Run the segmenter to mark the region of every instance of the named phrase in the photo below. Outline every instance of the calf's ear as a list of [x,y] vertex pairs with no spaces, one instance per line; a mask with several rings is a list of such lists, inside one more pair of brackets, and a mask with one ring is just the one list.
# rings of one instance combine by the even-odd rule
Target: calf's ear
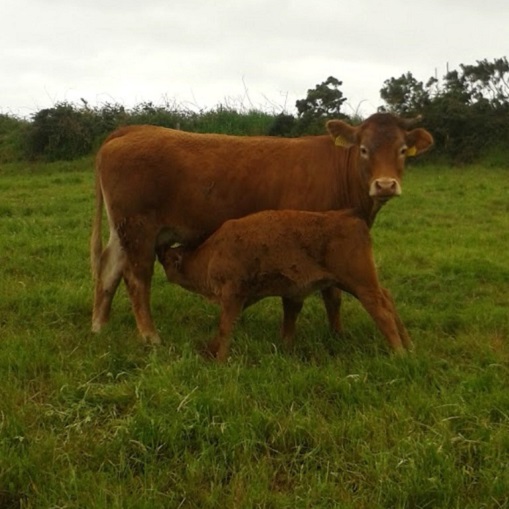
[[348,148],[355,144],[357,140],[357,129],[354,127],[342,121],[338,120],[329,120],[326,124],[327,130],[334,140],[336,146]]
[[417,155],[426,151],[433,146],[434,142],[432,135],[426,130],[421,128],[418,128],[411,131],[407,132],[406,137],[406,141],[408,148],[407,152],[407,156],[413,156]]

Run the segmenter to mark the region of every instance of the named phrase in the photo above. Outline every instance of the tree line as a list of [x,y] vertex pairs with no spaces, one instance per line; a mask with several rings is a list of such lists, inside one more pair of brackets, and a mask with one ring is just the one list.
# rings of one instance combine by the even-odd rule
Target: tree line
[[[92,107],[83,99],[80,105],[63,102],[37,112],[29,119],[21,119],[10,115],[0,114],[0,162],[22,159],[67,160],[89,155],[96,149],[109,132],[122,125],[145,123],[197,132],[214,132],[227,134],[252,135],[295,136],[324,133],[324,121],[329,118],[339,118],[357,122],[363,119],[351,117],[342,110],[347,99],[341,90],[342,81],[332,75],[323,82],[308,90],[305,98],[295,101],[296,113],[269,113],[254,109],[240,110],[222,104],[213,109],[196,112],[168,102],[162,105],[146,102],[129,109],[119,104],[105,104],[99,107]],[[423,115],[423,125],[433,133],[436,141],[435,155],[457,163],[473,162],[491,151],[497,151],[505,155],[509,153],[509,63],[505,56],[491,61],[486,59],[448,71],[443,78],[431,77],[425,82],[417,80],[411,72],[386,80],[379,93],[383,103],[379,110],[407,117]]]
[[422,114],[427,128],[433,133],[438,151],[458,162],[471,162],[487,151],[495,149],[507,150],[509,146],[509,63],[506,56],[492,61],[481,60],[472,65],[460,65],[460,69],[448,71],[442,79],[432,77],[426,82],[419,81],[409,72],[399,77],[386,80],[380,94],[385,104],[384,109],[397,114],[406,115]]

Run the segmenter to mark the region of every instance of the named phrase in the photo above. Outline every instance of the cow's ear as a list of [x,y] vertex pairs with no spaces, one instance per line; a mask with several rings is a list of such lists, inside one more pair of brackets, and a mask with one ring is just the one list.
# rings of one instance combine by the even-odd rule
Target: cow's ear
[[417,155],[426,151],[433,146],[434,142],[432,135],[426,130],[421,128],[418,128],[408,132],[406,136],[406,141],[408,148],[406,154],[408,156],[413,156]]
[[342,121],[338,120],[331,120],[326,123],[326,127],[328,131],[334,140],[336,146],[348,148],[355,144],[356,142],[357,129],[346,123]]

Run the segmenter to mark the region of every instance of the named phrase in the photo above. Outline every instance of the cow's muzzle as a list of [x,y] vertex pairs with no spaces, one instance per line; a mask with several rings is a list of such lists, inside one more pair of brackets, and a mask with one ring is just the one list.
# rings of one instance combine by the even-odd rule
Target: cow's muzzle
[[401,195],[401,188],[400,184],[397,179],[391,178],[379,178],[372,181],[369,193],[371,197],[381,200],[388,200],[393,197]]

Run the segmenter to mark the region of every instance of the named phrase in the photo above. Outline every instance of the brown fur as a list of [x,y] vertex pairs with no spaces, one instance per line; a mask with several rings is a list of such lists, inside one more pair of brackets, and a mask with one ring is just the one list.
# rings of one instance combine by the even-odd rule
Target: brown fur
[[[194,134],[152,126],[132,126],[118,130],[107,138],[97,155],[96,168],[96,207],[91,243],[91,261],[95,284],[93,331],[99,331],[109,318],[112,300],[121,278],[125,280],[139,331],[146,342],[160,342],[150,311],[150,290],[156,246],[177,242],[190,246],[196,246],[227,220],[269,209],[325,210],[355,208],[370,227],[383,203],[401,192],[401,181],[405,159],[404,147],[411,143],[419,153],[433,144],[432,136],[423,129],[411,129],[399,119],[387,114],[375,114],[356,128],[338,120],[331,120],[327,124],[329,135],[289,139],[265,137],[242,137],[208,134]],[[340,294],[335,291],[324,290],[325,302],[332,330],[340,330],[339,310]],[[111,240],[103,251],[101,240],[101,220],[103,204],[107,212]]]
[[210,354],[223,362],[228,355],[230,336],[235,320],[246,305],[268,296],[281,296],[285,305],[285,315],[282,330],[283,340],[287,346],[292,346],[296,321],[305,297],[315,291],[336,287],[355,295],[372,317],[392,348],[397,351],[412,346],[409,337],[396,311],[390,293],[380,286],[375,267],[368,228],[365,222],[348,211],[333,211],[324,213],[282,210],[261,212],[236,220],[227,221],[199,247],[193,250],[182,248],[161,249],[158,254],[169,280],[218,303],[221,308],[219,331],[208,347]]

